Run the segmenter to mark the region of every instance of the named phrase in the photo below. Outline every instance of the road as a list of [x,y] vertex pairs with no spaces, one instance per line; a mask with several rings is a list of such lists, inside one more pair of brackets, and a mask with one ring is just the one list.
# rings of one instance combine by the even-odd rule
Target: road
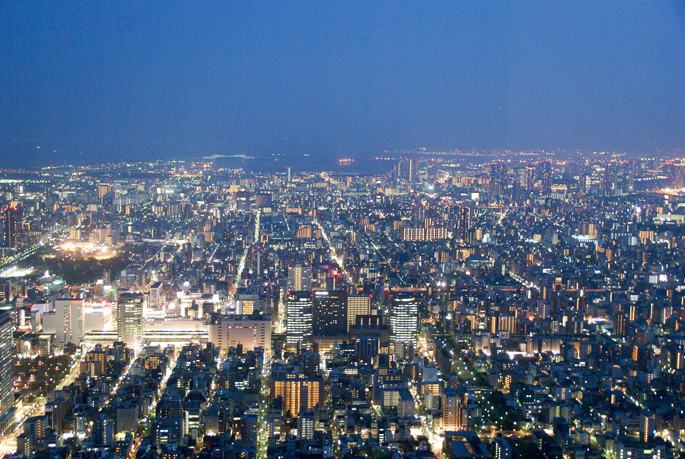
[[268,426],[268,422],[270,402],[270,375],[271,371],[270,362],[270,356],[265,352],[261,376],[261,384],[259,406],[258,425],[257,423],[258,431],[257,451],[256,455],[257,459],[267,459],[269,433]]

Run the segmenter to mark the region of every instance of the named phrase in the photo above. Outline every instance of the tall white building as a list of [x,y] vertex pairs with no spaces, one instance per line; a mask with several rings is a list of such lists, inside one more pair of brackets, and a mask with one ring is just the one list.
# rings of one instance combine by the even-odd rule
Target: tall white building
[[118,341],[124,342],[136,355],[142,347],[143,341],[143,295],[138,293],[125,293],[120,295],[117,304],[117,327],[118,325],[117,337]]
[[54,310],[43,314],[42,317],[42,323],[43,333],[54,333],[58,344],[64,345],[70,342],[77,343],[84,335],[84,308],[83,299],[61,298],[57,298],[54,304]]
[[395,343],[413,344],[416,338],[418,326],[418,307],[419,303],[418,299],[413,293],[399,292],[392,292],[392,300],[390,312],[391,332],[391,340]]
[[286,343],[289,348],[296,347],[298,343],[312,339],[313,330],[312,325],[313,299],[311,293],[303,292],[296,292],[288,295],[286,301]]

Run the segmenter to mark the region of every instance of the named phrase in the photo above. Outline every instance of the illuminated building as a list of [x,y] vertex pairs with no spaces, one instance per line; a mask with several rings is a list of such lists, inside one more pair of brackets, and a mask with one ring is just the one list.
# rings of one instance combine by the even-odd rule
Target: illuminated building
[[276,376],[272,379],[273,394],[274,398],[281,396],[283,401],[283,409],[285,413],[290,413],[290,416],[295,417],[301,412],[305,412],[317,407],[323,406],[324,395],[323,388],[323,380],[320,378],[307,378],[302,374],[284,374]]
[[466,410],[464,405],[463,405],[461,397],[455,389],[446,388],[443,394],[442,406],[443,410],[443,427],[445,431],[459,430],[466,427],[462,422],[463,417],[466,416]]
[[471,212],[469,207],[462,207],[459,212],[458,228],[457,239],[465,243],[470,242],[469,232],[471,224]]
[[12,350],[13,336],[11,315],[7,310],[0,312],[0,417],[4,416],[12,407],[14,403],[13,384],[14,366],[13,368]]
[[19,237],[21,232],[22,216],[22,209],[21,205],[17,203],[18,204],[8,206],[4,211],[4,222],[5,235],[4,247],[13,248],[17,246]]
[[293,292],[288,295],[286,301],[286,325],[287,329],[286,336],[286,343],[291,349],[304,342],[311,341],[312,333],[312,312],[313,302],[311,293],[307,292]]
[[371,298],[367,295],[349,295],[347,298],[347,331],[349,332],[350,328],[355,325],[355,320],[358,315],[370,315]]
[[401,292],[393,292],[391,300],[390,318],[391,324],[391,336],[393,343],[413,344],[416,337],[418,325],[418,300],[413,293]]
[[117,304],[117,321],[118,327],[117,340],[122,342],[137,355],[142,346],[143,336],[143,294],[125,293],[119,296]]

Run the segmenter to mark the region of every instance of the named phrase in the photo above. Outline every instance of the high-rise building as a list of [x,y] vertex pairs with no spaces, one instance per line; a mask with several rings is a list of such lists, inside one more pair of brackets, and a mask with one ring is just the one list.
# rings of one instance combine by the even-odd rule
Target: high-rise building
[[70,342],[77,344],[84,336],[84,316],[83,299],[59,298],[55,300],[54,310],[42,315],[43,333],[54,333],[58,344],[64,345]]
[[397,166],[397,174],[398,178],[400,178],[410,182],[413,181],[414,175],[414,160],[407,158],[401,158]]
[[354,294],[347,297],[347,329],[348,333],[351,327],[355,325],[355,320],[358,315],[370,315],[371,299],[369,295],[358,295]]
[[616,336],[623,337],[627,336],[627,317],[625,313],[619,312],[614,315],[614,333]]
[[469,207],[462,207],[459,212],[458,229],[457,239],[461,241],[466,243],[470,242],[470,236],[469,232],[471,224],[471,211]]
[[305,412],[317,407],[323,406],[324,395],[323,386],[323,380],[320,378],[308,378],[302,374],[288,374],[284,375],[275,375],[272,379],[272,392],[275,398],[281,396],[283,401],[283,411],[293,417],[297,416],[301,412]]
[[111,192],[113,187],[111,184],[104,183],[100,183],[97,185],[98,195],[98,199],[102,199],[107,193]]
[[122,342],[136,354],[142,348],[143,336],[143,295],[138,293],[125,293],[119,296],[117,303],[117,322],[118,326],[117,339]]
[[391,339],[393,343],[413,344],[417,335],[418,323],[418,311],[419,301],[415,294],[408,292],[392,292],[390,314],[391,328]]
[[674,178],[674,188],[681,188],[685,187],[685,164],[673,164]]
[[292,292],[287,296],[286,303],[286,316],[285,318],[287,331],[286,334],[286,344],[291,348],[296,347],[297,345],[311,340],[312,336],[312,315],[313,301],[311,292]]
[[656,417],[653,413],[643,412],[640,417],[640,441],[645,442],[649,442],[653,440],[655,436],[656,428]]
[[465,407],[462,402],[462,398],[457,391],[451,388],[445,388],[443,395],[442,405],[443,411],[443,426],[445,431],[455,431],[467,428],[466,424],[462,424],[462,421],[466,413]]
[[4,246],[8,248],[13,248],[17,246],[22,226],[22,208],[20,203],[11,203],[13,204],[4,209]]
[[314,336],[340,336],[347,335],[348,328],[347,311],[347,293],[343,291],[315,291],[313,298],[313,302],[312,327]]
[[490,165],[490,178],[491,190],[493,193],[498,195],[503,193],[506,188],[507,184],[507,168],[505,164],[499,163],[495,163]]
[[36,452],[37,451],[45,448],[46,432],[48,425],[48,417],[44,415],[42,416],[34,416],[27,419],[24,423],[24,427],[25,445],[24,449],[26,456],[33,457]]
[[531,165],[526,167],[524,171],[524,183],[526,190],[530,191],[535,188],[536,176],[536,171],[535,167]]
[[541,182],[542,189],[543,193],[547,193],[551,192],[552,184],[552,166],[550,161],[544,161],[539,164],[539,175]]
[[288,267],[287,291],[290,292],[304,292],[302,291],[310,292],[312,288],[312,270],[311,266],[304,266],[299,264],[297,265]]
[[13,372],[12,345],[13,339],[12,320],[9,311],[4,311],[0,313],[0,417],[4,416],[12,407],[14,402],[13,385]]

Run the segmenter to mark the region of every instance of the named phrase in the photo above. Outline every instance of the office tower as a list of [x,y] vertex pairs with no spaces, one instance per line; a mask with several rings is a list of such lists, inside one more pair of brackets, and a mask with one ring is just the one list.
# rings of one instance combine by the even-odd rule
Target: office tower
[[287,182],[290,183],[291,181],[291,174],[292,166],[286,166],[287,172]]
[[396,346],[400,343],[406,346],[414,343],[417,334],[418,322],[418,307],[419,303],[418,299],[413,293],[401,292],[392,292],[390,314],[391,326],[391,339]]
[[356,317],[359,315],[370,315],[371,299],[369,295],[358,295],[354,294],[347,297],[347,330],[349,333],[350,327],[354,326]]
[[673,167],[674,182],[673,186],[676,188],[681,188],[685,187],[685,164],[674,164]]
[[118,326],[117,339],[122,342],[137,355],[142,346],[143,338],[143,295],[138,293],[125,293],[119,296],[117,303],[117,322]]
[[293,292],[288,295],[286,301],[286,343],[289,348],[295,348],[299,344],[310,341],[312,336],[312,311],[313,305],[312,294],[309,292]]
[[511,196],[512,201],[517,202],[519,202],[521,198],[521,183],[519,180],[515,180],[513,183],[512,191]]
[[4,246],[8,248],[13,248],[17,246],[19,237],[21,232],[22,222],[22,214],[23,216],[22,208],[20,203],[13,203],[4,209],[4,227],[5,231],[4,238],[5,236]]
[[10,314],[7,310],[0,313],[0,418],[6,414],[12,407],[14,403],[13,384],[14,371],[12,355],[12,344],[13,340],[12,319]]
[[466,243],[470,242],[470,233],[469,233],[471,222],[471,211],[469,207],[461,207],[459,214],[457,238],[458,239],[463,242]]
[[491,191],[495,194],[502,194],[506,188],[507,184],[507,169],[506,164],[496,163],[490,165],[490,173]]
[[531,165],[526,167],[524,171],[524,182],[526,190],[530,191],[535,188],[536,176],[536,171],[535,167]]
[[347,318],[347,293],[343,291],[315,291],[313,299],[313,304],[312,327],[314,336],[346,336],[348,331]]
[[310,292],[312,288],[312,270],[311,266],[304,266],[299,264],[297,265],[288,267],[287,292]]
[[407,181],[413,181],[414,175],[414,160],[406,158],[401,158],[397,166],[397,179],[403,179]]
[[208,342],[213,343],[219,350],[227,350],[232,347],[237,349],[238,345],[242,346],[243,351],[253,350],[257,348],[263,349],[265,353],[270,354],[271,350],[271,315],[265,315],[259,316],[251,315],[231,315],[224,316],[208,325]]
[[601,183],[601,190],[603,195],[612,196],[615,186],[616,178],[616,174],[617,164],[606,164],[605,168]]
[[543,193],[547,193],[551,192],[552,182],[552,167],[550,161],[544,161],[539,164],[539,174]]

